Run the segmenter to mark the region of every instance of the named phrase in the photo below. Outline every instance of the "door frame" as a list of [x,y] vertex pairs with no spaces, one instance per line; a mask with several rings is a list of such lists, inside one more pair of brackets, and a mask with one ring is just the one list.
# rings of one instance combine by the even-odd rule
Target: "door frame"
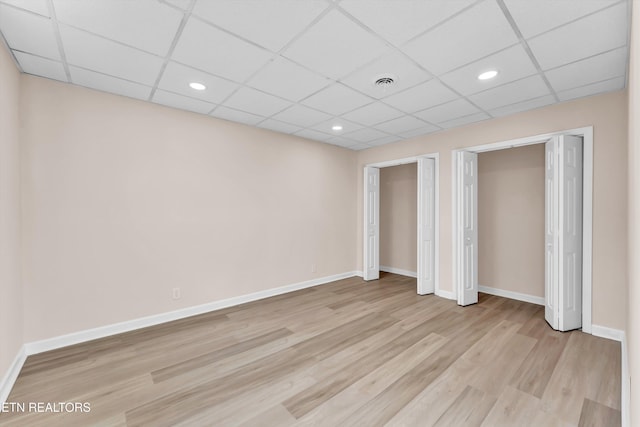
[[[582,332],[592,334],[592,266],[593,216],[593,126],[584,127],[543,134],[486,144],[471,146],[452,150],[452,217],[456,218],[462,203],[460,198],[462,197],[461,184],[458,179],[457,160],[458,152],[467,151],[479,153],[544,143],[555,136],[564,135],[574,135],[583,137],[583,234],[582,249],[583,255],[582,282]],[[459,258],[461,247],[459,243],[462,230],[460,230],[457,221],[452,221],[452,263],[453,293],[456,300],[461,291],[462,281],[462,265]]]
[[[421,172],[419,169],[421,164],[417,159],[426,158],[434,159],[435,165],[435,192],[434,196],[435,202],[435,215],[434,222],[435,226],[434,259],[434,294],[440,295],[440,276],[439,272],[440,266],[440,220],[439,159],[439,153],[430,153],[428,154],[420,155],[392,160],[367,164],[362,168],[365,172],[367,167],[383,168],[407,164],[416,163],[418,169],[416,177],[417,181],[417,208],[418,222],[420,218],[423,195],[420,180]],[[368,264],[369,244],[366,227],[369,214],[369,205],[366,201],[367,191],[367,180],[365,179],[363,185],[364,195],[363,222],[364,226],[363,231],[363,278],[367,280],[365,267]],[[427,293],[424,289],[420,289],[422,280],[417,279],[417,293],[423,295]],[[420,245],[419,236],[419,222],[416,225],[416,235],[417,245]],[[418,258],[416,267],[419,271],[420,260]],[[417,249],[418,257],[422,251]]]

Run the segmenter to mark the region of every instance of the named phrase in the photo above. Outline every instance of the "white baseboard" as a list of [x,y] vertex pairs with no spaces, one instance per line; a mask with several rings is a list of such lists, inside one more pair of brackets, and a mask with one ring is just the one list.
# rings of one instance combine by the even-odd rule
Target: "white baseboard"
[[624,331],[608,327],[592,324],[592,335],[613,340],[620,342],[623,342],[625,335]]
[[381,271],[390,273],[397,274],[414,278],[417,278],[417,272],[386,266],[380,266],[379,269]]
[[0,406],[7,401],[9,395],[26,359],[27,356],[24,345],[19,351],[4,377],[0,381]]
[[628,351],[626,333],[622,330],[621,353],[622,360],[621,367],[621,374],[622,378],[621,385],[621,405],[622,427],[630,427],[630,407],[631,403],[630,400],[631,387],[628,360]]
[[354,271],[310,280],[289,285],[239,296],[173,311],[90,329],[25,344],[25,355],[31,355],[89,341],[164,323],[229,307],[303,289],[328,283],[357,275]]
[[363,271],[359,270],[353,272],[354,274],[354,276],[363,277],[364,275],[363,276]]
[[456,300],[456,298],[455,294],[451,291],[447,291],[439,289],[435,291],[435,295],[440,297],[452,300]]
[[499,289],[485,286],[478,286],[479,292],[512,299],[535,304],[544,306],[545,304],[544,297],[540,297],[516,292]]

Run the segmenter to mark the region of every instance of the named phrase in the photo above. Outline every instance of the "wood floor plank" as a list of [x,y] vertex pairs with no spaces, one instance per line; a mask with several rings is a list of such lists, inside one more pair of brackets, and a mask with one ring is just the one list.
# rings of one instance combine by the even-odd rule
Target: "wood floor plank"
[[487,394],[468,385],[459,396],[441,416],[435,424],[434,427],[462,426],[469,427],[480,426],[496,401],[495,397],[487,395]]
[[554,331],[550,331],[554,333],[546,333],[539,339],[532,350],[523,363],[516,375],[511,379],[510,384],[514,386],[520,390],[536,397],[541,398],[546,388],[555,367],[568,341],[569,335]]
[[342,425],[344,419],[357,408],[367,403],[371,398],[386,389],[400,375],[411,370],[440,348],[447,340],[435,334],[431,334],[407,348],[397,355],[363,377],[356,381],[304,415],[300,420],[299,425],[303,426]]
[[135,426],[139,425],[310,426],[367,426],[502,425],[535,426],[620,425],[620,343],[576,332],[560,333],[551,330],[544,320],[544,307],[480,293],[478,304],[466,307],[432,295],[420,296],[415,293],[416,279],[383,272],[378,281],[367,282],[355,277],[61,349],[28,357],[9,397],[9,402],[90,402],[92,411],[86,414],[0,413],[1,426]]
[[[608,347],[619,347],[619,343],[587,335],[575,330],[570,335],[564,350],[556,365],[542,398],[543,407],[546,412],[554,413],[567,422],[578,425],[584,398],[590,396],[597,396],[604,377],[615,376],[620,377],[620,373],[609,371],[614,364],[607,364],[605,360]],[[619,393],[616,393],[614,400],[619,401]]]
[[284,327],[275,331],[219,349],[212,352],[171,365],[152,372],[150,372],[155,382],[162,381],[178,375],[183,372],[204,367],[214,363],[225,358],[230,357],[248,350],[274,341],[278,339],[286,337],[293,333]]
[[433,426],[448,407],[454,402],[467,386],[467,379],[477,367],[471,362],[466,359],[459,358],[453,364],[425,388],[409,402],[384,425],[389,426],[402,426],[409,427],[418,426],[429,427]]
[[621,415],[620,411],[586,398],[585,397],[578,425],[580,427],[616,427],[621,425]]
[[[295,426],[296,420],[282,405],[277,405],[261,413],[256,415],[247,421],[241,424],[238,424],[238,427],[266,427],[270,426],[285,427]],[[230,423],[229,426],[233,426]]]
[[511,427],[515,426],[522,427],[537,426],[533,422],[541,407],[540,399],[530,394],[509,386],[506,386],[503,390],[497,401],[482,423],[482,427]]

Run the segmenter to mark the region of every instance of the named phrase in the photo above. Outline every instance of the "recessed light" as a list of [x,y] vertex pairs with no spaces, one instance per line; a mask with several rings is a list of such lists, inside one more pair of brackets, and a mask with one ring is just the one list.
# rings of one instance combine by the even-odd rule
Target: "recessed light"
[[206,86],[204,84],[196,82],[193,82],[189,83],[189,85],[192,89],[196,90],[201,91],[206,89]]
[[341,125],[333,125],[332,128],[332,130],[338,132],[342,130],[343,128],[343,126]]
[[497,76],[498,72],[495,70],[490,70],[485,72],[484,72],[479,75],[478,74],[478,79],[481,80],[486,80],[491,79]]

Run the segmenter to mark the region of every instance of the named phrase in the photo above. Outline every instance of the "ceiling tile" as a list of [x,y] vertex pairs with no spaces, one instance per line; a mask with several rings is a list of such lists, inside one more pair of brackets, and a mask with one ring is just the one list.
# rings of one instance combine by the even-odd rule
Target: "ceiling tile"
[[229,108],[224,106],[218,106],[215,110],[211,115],[215,117],[223,119],[246,124],[251,125],[255,125],[265,119],[264,117]]
[[539,97],[550,93],[548,88],[540,76],[536,75],[514,82],[510,83],[494,88],[485,91],[469,97],[471,101],[483,109],[488,110],[520,102]]
[[300,105],[294,105],[289,108],[273,116],[273,118],[289,123],[295,124],[301,127],[309,127],[329,119],[331,117],[325,113]]
[[[455,90],[463,95],[469,95],[478,92],[535,74],[537,70],[522,46],[519,44],[482,59],[441,76],[441,80]],[[490,70],[494,70],[498,71],[498,75],[494,78],[489,80],[479,80],[477,75]]]
[[11,49],[29,53],[53,59],[60,60],[60,56],[53,25],[50,19],[4,5],[0,3],[0,29]]
[[297,136],[317,141],[321,141],[323,142],[328,140],[332,138],[332,136],[325,133],[316,131],[312,129],[304,129],[294,134]]
[[249,80],[248,85],[268,93],[275,94],[279,96],[296,102],[306,97],[328,85],[331,81],[326,78],[312,72],[282,57],[278,57],[261,70],[253,77]]
[[330,5],[323,0],[258,0],[201,0],[196,2],[193,13],[229,31],[275,52],[279,51],[295,36],[303,30]]
[[[312,129],[329,134],[334,136],[341,135],[363,128],[363,126],[347,120],[343,118],[336,117],[313,126],[312,125]],[[333,131],[332,128],[334,125],[338,125],[342,126],[342,130],[338,131]]]
[[292,104],[289,102],[265,93],[249,88],[243,87],[230,97],[224,104],[225,106],[250,113],[262,116],[270,116],[286,108]]
[[464,116],[479,112],[479,109],[465,99],[461,98],[429,109],[414,113],[414,115],[429,122],[436,124]]
[[26,73],[44,77],[61,81],[67,82],[67,77],[62,63],[48,59],[16,51],[13,51],[14,54],[24,72]]
[[620,90],[624,88],[626,81],[625,77],[619,77],[615,78],[588,85],[579,87],[565,91],[558,92],[558,96],[561,101],[565,101],[578,98],[602,93]]
[[277,120],[271,119],[267,119],[258,125],[259,127],[279,132],[288,134],[292,134],[302,129],[301,127],[282,122]]
[[370,128],[367,128],[359,130],[343,135],[347,138],[360,142],[368,142],[383,138],[389,136],[388,134],[382,132],[375,129]]
[[423,121],[418,119],[411,116],[405,116],[395,119],[376,125],[375,129],[385,132],[393,134],[399,134],[423,127],[428,124]]
[[465,125],[485,120],[492,118],[490,116],[483,112],[473,114],[469,115],[444,122],[438,125],[446,129]]
[[68,63],[74,65],[117,77],[153,86],[163,63],[161,58],[143,52],[61,24],[60,31]]
[[405,138],[410,138],[418,136],[420,136],[432,133],[441,130],[439,127],[431,125],[427,125],[427,126],[409,131],[401,133],[400,135]]
[[553,95],[546,95],[541,97],[501,107],[488,111],[494,117],[498,117],[533,109],[538,108],[552,104],[556,102]]
[[215,106],[214,104],[172,93],[161,90],[156,90],[152,100],[152,102],[176,108],[204,114],[209,113]]
[[1,0],[0,3],[9,4],[33,12],[44,16],[49,17],[50,15],[47,3],[47,0],[31,0],[27,1],[23,0]]
[[545,74],[555,91],[561,91],[625,75],[627,67],[627,47],[618,49],[548,71]]
[[388,49],[385,43],[336,10],[332,10],[296,40],[283,52],[285,56],[326,76],[337,79],[353,71],[358,67],[376,58]]
[[172,55],[171,59],[218,76],[227,78],[234,81],[243,82],[257,71],[271,58],[272,54],[267,51],[226,33],[192,17],[187,23]]
[[[403,54],[399,52],[392,52],[371,63],[342,79],[342,82],[357,90],[377,99],[383,98],[416,85],[431,78],[430,74],[418,66]],[[382,76],[391,76],[396,80],[394,84],[388,87],[381,87],[374,84],[375,81]]]
[[517,0],[503,0],[522,34],[526,39],[576,19],[613,4],[612,0],[586,0],[574,1],[542,0],[529,1]]
[[351,150],[358,151],[368,149],[373,147],[369,145],[364,143],[360,143],[347,147]]
[[474,0],[440,1],[410,0],[395,0],[391,3],[387,0],[342,0],[339,5],[349,13],[386,39],[397,46],[405,42],[430,28],[475,2]]
[[352,140],[342,137],[333,137],[325,141],[331,144],[340,146],[345,147],[350,147],[354,145],[357,145],[358,143]]
[[627,4],[622,3],[551,31],[529,40],[528,44],[543,70],[552,68],[612,49],[624,46],[627,42],[628,25]]
[[102,91],[143,100],[148,100],[151,92],[151,87],[146,86],[99,73],[70,66],[69,68],[71,79],[74,84]]
[[131,46],[162,56],[167,55],[184,14],[156,0],[117,1],[109,0],[53,0],[58,21]]
[[408,43],[402,48],[405,52],[428,70],[436,75],[440,75],[455,68],[466,64],[516,43],[518,40],[509,23],[495,0],[488,0],[479,3],[473,7],[456,16],[442,25]]
[[193,0],[161,0],[167,3],[173,5],[184,10],[187,10],[192,1]]
[[374,101],[372,99],[349,88],[339,83],[334,84],[305,99],[302,103],[306,105],[333,115],[340,115]]
[[412,113],[433,106],[451,101],[459,96],[435,79],[429,81],[399,93],[386,98],[382,101],[405,112]]
[[[234,90],[238,88],[238,84],[231,82],[174,62],[169,62],[166,67],[158,86],[161,89],[209,102],[218,104],[228,97]],[[192,89],[188,84],[192,82],[197,82],[205,85],[206,89],[202,91]]]
[[380,102],[376,102],[343,115],[343,117],[354,122],[369,126],[398,117],[403,115],[403,113]]
[[388,136],[372,141],[368,142],[367,144],[373,147],[378,146],[384,145],[399,141],[403,139],[403,138],[396,136]]

